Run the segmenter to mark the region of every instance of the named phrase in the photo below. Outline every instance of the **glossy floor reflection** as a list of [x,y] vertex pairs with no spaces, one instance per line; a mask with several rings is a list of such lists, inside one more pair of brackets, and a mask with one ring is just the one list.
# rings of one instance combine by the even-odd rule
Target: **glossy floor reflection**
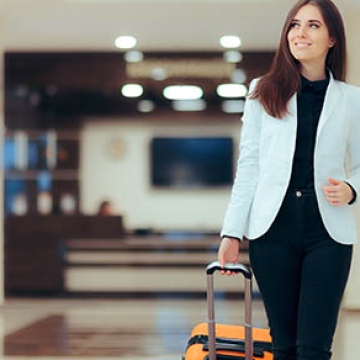
[[[165,299],[140,299],[126,300],[116,299],[96,300],[52,299],[40,300],[8,299],[1,312],[2,340],[2,359],[8,360],[37,359],[47,360],[54,359],[90,359],[94,360],[107,359],[128,359],[179,360],[184,350],[192,327],[197,323],[206,320],[206,303],[204,299]],[[335,339],[333,360],[353,360],[360,351],[359,337],[360,333],[360,312],[350,312],[343,310],[340,317],[338,330]],[[243,307],[243,301],[221,299],[216,302],[216,317],[223,322],[232,323],[241,323]],[[266,327],[266,320],[261,301],[254,301],[254,326]]]

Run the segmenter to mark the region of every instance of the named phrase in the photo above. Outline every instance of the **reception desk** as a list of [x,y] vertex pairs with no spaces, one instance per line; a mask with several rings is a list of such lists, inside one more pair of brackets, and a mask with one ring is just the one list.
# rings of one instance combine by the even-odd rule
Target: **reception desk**
[[[141,236],[130,234],[124,240],[120,241],[108,239],[97,240],[77,239],[66,241],[64,276],[65,291],[70,294],[78,294],[82,296],[89,294],[100,296],[132,296],[137,298],[145,296],[204,296],[206,291],[206,265],[217,258],[217,251],[219,244],[219,236],[208,234],[197,236],[186,234],[174,237],[164,234]],[[237,281],[232,277],[222,277],[221,281],[216,281],[216,290],[228,293],[239,294],[243,289],[243,282],[241,278]],[[248,264],[247,244],[243,244],[239,259],[243,263]]]
[[[8,295],[34,295],[38,294],[82,296],[162,296],[166,294],[177,295],[204,296],[206,282],[205,269],[207,264],[217,258],[217,251],[219,244],[219,236],[212,234],[177,234],[157,233],[140,235],[136,232],[124,234],[121,217],[102,217],[81,216],[77,217],[59,217],[9,218],[6,224],[6,289]],[[216,289],[225,292],[238,294],[242,289],[243,281],[234,281],[233,278],[223,277]],[[239,256],[239,262],[249,264],[246,241]]]
[[64,272],[65,244],[68,239],[85,238],[89,240],[96,239],[116,239],[120,241],[124,236],[123,220],[121,216],[86,216],[78,215],[76,216],[12,216],[5,218],[5,288],[7,293],[33,293],[37,292],[60,293],[64,291]]

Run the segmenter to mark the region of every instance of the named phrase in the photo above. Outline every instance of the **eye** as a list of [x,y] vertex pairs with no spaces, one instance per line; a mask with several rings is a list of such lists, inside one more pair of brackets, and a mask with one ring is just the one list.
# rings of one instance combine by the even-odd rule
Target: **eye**
[[299,23],[295,21],[293,21],[290,25],[290,29],[293,28],[300,26],[299,25]]
[[317,29],[321,26],[317,23],[310,23],[309,27],[310,25],[310,28]]

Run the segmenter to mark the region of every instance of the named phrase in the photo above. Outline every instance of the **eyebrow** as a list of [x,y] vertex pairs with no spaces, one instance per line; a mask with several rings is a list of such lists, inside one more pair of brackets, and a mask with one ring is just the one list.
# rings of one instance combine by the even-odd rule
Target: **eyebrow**
[[[323,23],[319,20],[309,20],[306,22],[311,23],[316,23],[320,24]],[[291,21],[296,22],[302,22],[298,19],[295,18]]]

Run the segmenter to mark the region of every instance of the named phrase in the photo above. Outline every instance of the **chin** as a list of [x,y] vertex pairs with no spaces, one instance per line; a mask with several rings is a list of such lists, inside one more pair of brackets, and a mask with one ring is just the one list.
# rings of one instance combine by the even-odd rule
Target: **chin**
[[311,60],[311,57],[305,55],[297,54],[292,56],[296,59],[296,60],[300,62],[303,61],[307,61]]

